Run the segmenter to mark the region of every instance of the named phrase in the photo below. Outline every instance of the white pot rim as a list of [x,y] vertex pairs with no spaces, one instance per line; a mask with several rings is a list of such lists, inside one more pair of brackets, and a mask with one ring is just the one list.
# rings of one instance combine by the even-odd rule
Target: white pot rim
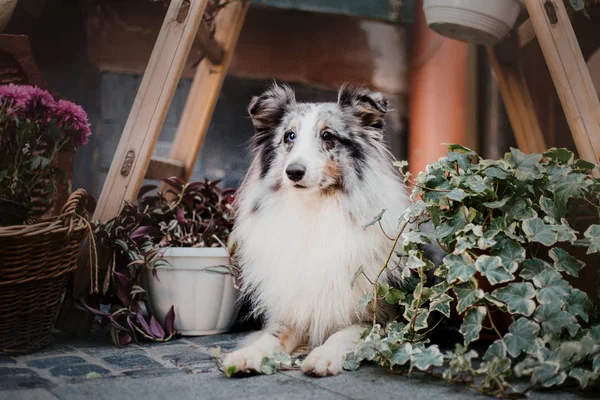
[[164,257],[170,257],[174,258],[179,257],[229,257],[229,254],[226,248],[222,247],[218,247],[204,248],[200,247],[196,248],[184,247],[168,247],[161,251]]

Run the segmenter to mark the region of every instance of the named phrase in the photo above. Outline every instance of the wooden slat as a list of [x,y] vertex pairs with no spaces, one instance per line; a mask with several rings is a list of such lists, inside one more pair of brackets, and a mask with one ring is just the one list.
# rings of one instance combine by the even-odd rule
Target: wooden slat
[[517,32],[518,44],[520,48],[524,47],[534,39],[535,39],[535,32],[531,20],[527,19],[517,28]]
[[94,218],[103,221],[110,219],[119,213],[125,200],[133,201],[141,185],[179,79],[185,62],[195,37],[208,0],[173,0],[170,4],[139,89],[127,121],[94,214]]
[[487,47],[487,52],[494,72],[498,81],[499,88],[502,96],[518,147],[523,151],[527,153],[539,153],[544,152],[547,148],[535,111],[534,105],[531,97],[523,74],[516,60],[503,59],[497,55],[498,48]]
[[524,0],[545,58],[575,142],[580,157],[591,162],[600,163],[600,103],[580,48],[562,0]]
[[[126,124],[93,216],[94,220],[106,221],[119,213],[125,200],[133,201],[136,197],[143,180],[180,76],[205,10],[207,0],[172,0],[168,9]],[[76,306],[75,301],[64,301],[55,327],[65,333],[86,337],[95,316],[89,312],[83,313]],[[77,267],[73,275],[71,293],[75,298],[83,297],[88,305],[97,302],[97,295],[89,295],[90,285],[89,244],[86,239],[82,246]],[[98,276],[104,276],[111,252],[106,248],[98,250]]]
[[183,177],[185,170],[183,162],[175,160],[171,160],[167,158],[159,157],[152,157],[147,172],[146,170],[145,179],[157,179],[169,177]]
[[207,23],[203,19],[197,33],[196,38],[196,42],[201,48],[204,55],[213,65],[217,65],[221,63],[224,57],[224,50],[219,43],[218,44],[212,35],[211,37],[211,30]]
[[243,24],[248,7],[248,2],[232,2],[220,11],[216,19],[216,27],[215,38],[223,47],[225,51],[225,56],[222,63],[217,66],[204,62],[199,65],[181,118],[170,155],[170,159],[182,161],[185,166],[184,179],[189,180],[202,145],[225,77]]

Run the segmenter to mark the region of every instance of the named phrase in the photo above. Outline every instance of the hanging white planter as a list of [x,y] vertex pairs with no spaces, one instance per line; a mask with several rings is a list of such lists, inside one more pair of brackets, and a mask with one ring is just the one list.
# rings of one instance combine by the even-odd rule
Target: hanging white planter
[[15,8],[18,0],[0,0],[0,32],[2,32],[12,17]]
[[424,0],[423,6],[426,20],[428,25],[431,29],[444,36],[466,42],[475,44],[492,45],[497,43],[505,37],[513,27],[521,11],[521,0]]
[[229,256],[226,248],[167,248],[163,256],[172,266],[163,268],[157,270],[158,280],[152,276],[150,270],[146,274],[146,286],[151,306],[158,320],[162,322],[172,305],[175,312],[175,320],[174,327],[185,336],[195,336],[208,335],[226,332],[231,328],[239,310],[236,302],[238,294],[231,275],[211,272],[207,272],[206,268],[229,265]]

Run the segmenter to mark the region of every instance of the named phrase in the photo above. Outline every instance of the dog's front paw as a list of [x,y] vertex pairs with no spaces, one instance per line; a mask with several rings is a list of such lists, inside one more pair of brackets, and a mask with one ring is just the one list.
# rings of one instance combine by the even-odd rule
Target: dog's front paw
[[226,371],[231,371],[234,373],[241,373],[260,372],[261,370],[262,360],[264,356],[264,352],[260,349],[252,346],[249,346],[232,352],[226,355],[223,361],[223,365]]
[[322,345],[312,350],[302,363],[301,368],[304,374],[322,377],[335,375],[342,371],[343,355],[336,349],[330,346]]

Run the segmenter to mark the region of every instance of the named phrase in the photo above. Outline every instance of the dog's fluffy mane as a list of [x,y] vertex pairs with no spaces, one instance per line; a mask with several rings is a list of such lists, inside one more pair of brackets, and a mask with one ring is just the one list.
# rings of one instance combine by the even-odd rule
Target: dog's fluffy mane
[[[230,240],[230,251],[242,270],[242,290],[256,308],[264,310],[267,329],[288,328],[302,335],[306,343],[313,347],[322,344],[330,334],[343,327],[368,320],[371,314],[368,309],[357,315],[355,308],[363,294],[372,289],[368,279],[373,280],[386,259],[392,242],[385,236],[396,236],[398,229],[398,219],[409,204],[405,188],[392,165],[393,159],[383,140],[384,120],[389,105],[382,95],[360,87],[342,87],[336,103],[298,103],[291,87],[274,84],[268,91],[250,101],[249,111],[255,130],[252,140],[252,163],[239,189],[235,205],[236,221]],[[283,141],[283,124],[295,117],[309,114],[332,119],[340,132],[335,153],[327,155],[334,177],[322,190],[307,192],[285,184],[284,175],[286,151]],[[362,228],[382,210],[386,209],[379,227]],[[366,276],[360,276],[351,288],[351,278],[361,265]]]

